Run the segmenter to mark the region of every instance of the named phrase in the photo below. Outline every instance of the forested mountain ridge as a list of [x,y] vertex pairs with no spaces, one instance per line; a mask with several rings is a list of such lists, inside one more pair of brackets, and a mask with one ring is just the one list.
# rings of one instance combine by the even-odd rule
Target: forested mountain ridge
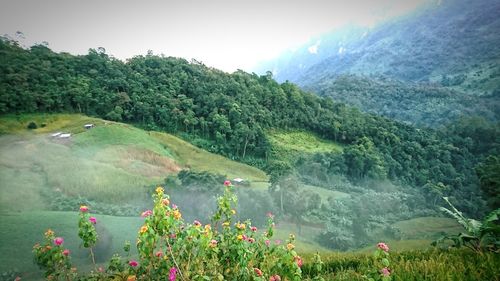
[[484,96],[480,97],[430,83],[406,82],[382,76],[378,77],[369,77],[345,74],[341,74],[333,79],[326,79],[320,83],[306,87],[320,96],[329,97],[335,100],[358,108],[366,112],[380,115],[414,125],[435,127],[444,126],[464,116],[480,116],[493,122],[500,119],[500,96]]
[[[498,89],[500,78],[500,36],[498,32],[500,28],[500,2],[492,0],[466,1],[462,0],[445,0],[435,4],[429,4],[424,8],[404,17],[384,23],[371,29],[350,27],[336,31],[313,40],[307,45],[296,51],[298,55],[282,62],[290,63],[286,68],[295,67],[284,75],[279,59],[262,67],[262,71],[276,69],[276,78],[280,81],[290,80],[301,85],[312,85],[323,79],[345,73],[364,75],[382,75],[405,81],[437,82],[445,86],[453,86],[479,94],[489,94]],[[299,67],[302,62],[308,60],[301,51],[320,41],[315,53],[307,52],[308,56],[325,58],[309,67]],[[299,75],[287,74],[294,70]]]
[[[481,213],[483,205],[474,166],[484,157],[495,152],[498,141],[498,126],[485,122],[479,131],[460,131],[471,122],[465,120],[463,126],[457,126],[452,135],[425,129],[418,129],[378,116],[361,113],[356,109],[304,92],[292,83],[278,83],[269,75],[260,76],[239,71],[229,74],[203,65],[195,61],[190,63],[182,59],[152,55],[138,56],[124,62],[112,58],[102,49],[89,51],[88,55],[80,56],[53,52],[45,46],[33,46],[28,51],[9,40],[0,40],[0,113],[53,112],[79,112],[112,120],[129,122],[145,128],[158,129],[184,135],[197,145],[217,153],[264,168],[274,181],[293,171],[306,176],[305,164],[324,174],[324,179],[341,175],[354,182],[370,180],[388,180],[424,190],[438,184],[445,187],[438,193],[454,198],[458,206],[473,213]],[[301,163],[291,163],[270,156],[271,146],[266,133],[270,129],[298,129],[312,132],[319,136],[343,144],[343,153],[326,153],[300,159]]]
[[[289,80],[321,95],[326,95],[368,111],[414,124],[431,126],[452,121],[459,115],[479,115],[492,120],[498,120],[500,84],[500,2],[492,0],[468,1],[458,0],[445,0],[431,3],[416,12],[382,24],[371,29],[348,27],[314,39],[296,51],[287,53],[275,60],[262,64],[257,70],[262,71],[271,70],[279,81]],[[407,104],[417,102],[424,108],[432,108],[436,98],[443,99],[443,92],[450,98],[445,100],[444,112],[452,112],[451,116],[444,119],[439,116],[443,114],[437,110],[431,113],[426,122],[422,122],[421,113],[418,109],[409,108],[405,117],[396,111]],[[363,76],[350,80],[352,84],[370,79],[372,88],[365,83],[359,92],[338,92],[338,84],[347,84],[343,77]],[[381,104],[380,101],[392,99],[400,94],[399,101],[385,102]],[[381,83],[386,90],[381,91]],[[471,108],[465,109],[470,104]]]

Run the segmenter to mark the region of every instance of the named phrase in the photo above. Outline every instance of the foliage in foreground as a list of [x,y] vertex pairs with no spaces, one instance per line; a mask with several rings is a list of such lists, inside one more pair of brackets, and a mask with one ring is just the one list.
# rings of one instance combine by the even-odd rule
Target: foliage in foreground
[[[167,276],[171,280],[301,280],[302,259],[295,251],[293,234],[284,244],[279,241],[270,242],[274,231],[273,215],[269,213],[267,231],[261,232],[247,220],[243,222],[234,220],[236,212],[234,208],[238,198],[232,193],[232,185],[226,180],[224,195],[217,199],[217,209],[210,224],[202,225],[198,220],[190,224],[185,223],[178,207],[170,203],[169,196],[165,194],[163,188],[158,187],[153,197],[154,209],[145,211],[142,215],[145,219],[144,225],[140,228],[136,245],[138,250],[138,260],[129,257],[123,258],[115,255],[110,261],[107,269],[97,268],[87,276],[78,276],[75,268],[71,266],[69,250],[64,249],[62,238],[49,231],[44,245],[37,244],[34,248],[35,261],[45,272],[45,277],[49,280],[107,280],[111,278],[118,280],[155,280],[163,279]],[[83,241],[83,246],[90,249],[92,260],[95,265],[92,249],[97,239],[94,225],[97,223],[97,219],[89,215],[87,206],[80,207],[79,236]],[[130,245],[125,245],[126,252],[130,252]]]
[[248,221],[236,221],[234,208],[237,202],[231,185],[227,180],[224,195],[217,198],[217,209],[210,224],[203,225],[197,220],[191,224],[185,223],[178,207],[170,203],[169,196],[164,194],[163,188],[158,187],[153,195],[154,208],[141,213],[145,221],[138,234],[137,244],[138,256],[130,257],[130,242],[124,246],[127,257],[113,256],[106,267],[98,267],[95,263],[92,250],[98,238],[95,230],[96,218],[90,215],[88,207],[80,206],[79,233],[83,247],[89,248],[94,266],[94,270],[87,274],[81,273],[71,264],[71,252],[64,247],[64,239],[49,230],[45,235],[45,242],[34,246],[35,263],[43,269],[47,280],[166,280],[271,280],[275,281],[286,280],[462,280],[499,280],[500,272],[500,255],[488,252],[477,252],[461,249],[435,249],[428,251],[412,251],[400,253],[391,253],[389,258],[389,247],[384,243],[379,243],[373,255],[338,253],[319,255],[300,257],[295,250],[293,234],[284,244],[280,241],[271,241],[274,230],[273,215],[268,215],[268,225],[265,232],[260,231]]
[[[488,252],[480,254],[464,248],[460,249],[454,248],[450,249],[433,248],[424,251],[420,250],[397,252],[392,252],[390,262],[391,276],[393,281],[422,281],[426,280],[441,281],[445,281],[452,280],[456,281],[465,280],[469,281],[486,280],[499,280],[500,272],[500,255],[495,253]],[[343,281],[367,281],[363,276],[365,272],[370,272],[374,267],[374,261],[373,256],[361,253],[339,253],[331,252],[321,254],[322,264],[321,270],[318,274],[326,280]],[[318,273],[314,268],[314,256],[310,254],[303,255],[304,263],[302,270],[304,280],[312,280]]]
[[443,198],[451,208],[451,210],[440,206],[440,209],[456,219],[464,228],[465,232],[455,235],[445,236],[432,243],[435,245],[450,240],[453,244],[453,246],[459,248],[463,246],[479,253],[485,251],[489,251],[499,253],[500,251],[500,225],[499,223],[500,209],[494,210],[481,221],[467,218],[449,202],[448,198]]

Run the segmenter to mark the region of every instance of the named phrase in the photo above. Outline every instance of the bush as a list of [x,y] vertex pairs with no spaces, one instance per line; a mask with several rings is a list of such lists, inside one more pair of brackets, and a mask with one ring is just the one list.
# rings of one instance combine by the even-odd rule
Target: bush
[[38,127],[37,125],[34,121],[30,121],[27,126],[27,129],[34,130],[32,129],[37,129]]

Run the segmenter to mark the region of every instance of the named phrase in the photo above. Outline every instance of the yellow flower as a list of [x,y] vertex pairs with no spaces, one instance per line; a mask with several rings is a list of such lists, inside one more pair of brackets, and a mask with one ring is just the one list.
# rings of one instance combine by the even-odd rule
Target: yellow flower
[[222,226],[227,227],[228,227],[230,223],[228,222],[224,222],[223,224],[222,222]]
[[141,234],[146,232],[148,229],[149,228],[145,225],[143,225],[140,230],[140,232]]
[[287,248],[289,251],[294,249],[295,247],[292,243],[288,243],[287,246]]
[[156,189],[156,193],[159,194],[164,192],[164,189],[160,186],[159,185]]
[[182,216],[182,215],[178,209],[176,209],[173,211],[173,215],[176,220],[179,220]]
[[45,232],[45,235],[46,237],[50,237],[54,235],[54,232],[50,229],[49,229]]
[[243,238],[243,236],[241,234],[237,236],[238,241],[239,240],[242,240]]
[[232,209],[231,212],[234,216],[236,214],[236,210]]
[[246,229],[246,225],[241,223],[237,223],[236,225],[236,229],[237,228],[241,230],[245,230]]
[[129,277],[128,275],[127,281],[136,281],[136,276],[134,275],[130,275]]

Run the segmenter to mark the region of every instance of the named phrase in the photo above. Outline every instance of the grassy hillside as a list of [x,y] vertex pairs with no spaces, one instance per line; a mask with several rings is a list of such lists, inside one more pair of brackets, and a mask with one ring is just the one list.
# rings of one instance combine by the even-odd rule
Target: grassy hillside
[[252,181],[267,181],[268,177],[262,170],[237,162],[229,160],[222,156],[208,152],[196,147],[189,143],[169,134],[157,132],[151,132],[150,135],[166,147],[171,151],[178,163],[185,167],[200,171],[208,171],[227,175],[230,179],[238,177]]
[[272,154],[278,159],[284,159],[291,160],[301,154],[307,154],[331,152],[341,152],[343,149],[341,145],[333,141],[323,139],[309,132],[301,131],[271,131],[267,133],[272,147]]
[[[79,115],[24,115],[20,116],[3,116],[0,120],[0,151],[2,155],[0,175],[2,179],[0,186],[1,199],[0,210],[44,209],[42,193],[59,192],[69,196],[81,196],[89,199],[114,203],[127,202],[142,197],[143,191],[142,186],[161,183],[167,175],[176,173],[181,169],[187,168],[195,170],[213,172],[233,177],[238,177],[258,181],[267,181],[265,173],[257,169],[199,149],[171,135],[157,132],[147,132],[129,125],[101,120]],[[66,140],[50,137],[53,132],[73,133],[72,137]],[[26,130],[27,124],[32,121],[40,125],[45,123],[45,127],[34,130]],[[89,131],[82,128],[85,123],[93,123],[97,126]],[[22,197],[29,203],[21,206],[13,203]]]

